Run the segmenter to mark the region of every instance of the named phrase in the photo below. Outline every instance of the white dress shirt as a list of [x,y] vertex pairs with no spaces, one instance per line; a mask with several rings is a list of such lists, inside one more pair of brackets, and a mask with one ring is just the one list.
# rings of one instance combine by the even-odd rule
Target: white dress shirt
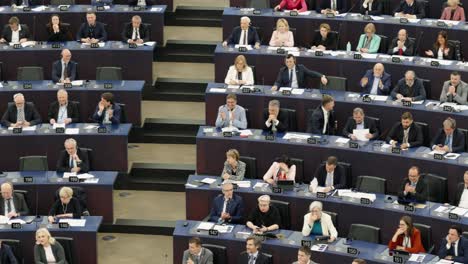
[[59,110],[58,114],[57,123],[62,124],[64,123],[65,119],[69,118],[68,117],[67,112],[67,104],[66,104],[62,106],[59,106]]
[[[458,246],[459,240],[457,240],[454,244],[454,255],[457,256],[458,256]],[[449,249],[450,249],[451,245],[452,244],[448,242],[446,245],[446,248]]]
[[46,247],[46,246],[43,247],[44,249],[47,261],[47,263],[56,263],[56,260],[54,255],[53,254],[51,246],[50,245]]
[[327,111],[322,107],[322,109],[324,116],[324,122],[323,126],[322,133],[325,134],[327,129],[329,118],[329,112]]
[[239,39],[239,43],[237,44],[241,45],[244,45],[244,36],[245,38],[245,45],[248,45],[248,29],[246,30],[241,30],[241,35]]
[[138,6],[146,6],[146,1],[144,0],[138,0],[137,5]]
[[[133,28],[132,39],[132,40],[136,39],[140,39],[140,37],[139,28]],[[143,1],[144,3],[144,0]]]
[[467,209],[468,207],[468,189],[466,188],[464,188],[463,192],[460,199],[458,206],[459,207]]
[[334,172],[328,173],[327,171],[327,174],[325,182],[325,187],[333,187],[334,185]]
[[437,54],[437,59],[443,60],[444,59],[443,55],[444,55],[443,49],[441,48],[439,48]]
[[[231,81],[235,81],[233,82],[238,83],[238,72],[234,64],[231,66],[230,66],[227,74],[225,78],[225,82],[226,84],[230,84]],[[254,81],[253,72],[251,68],[247,66],[242,72],[242,80],[246,81],[246,85],[253,85],[254,83]]]
[[298,88],[298,84],[296,71],[296,67],[294,67],[291,69],[288,69],[288,76],[290,76],[290,74],[291,70],[292,70],[292,78],[291,87],[294,88]]
[[13,212],[16,213],[16,210],[14,205],[13,198],[12,198],[8,200],[6,199],[4,199],[4,215],[6,216],[8,213],[8,202],[10,202],[11,211],[9,212]]
[[379,77],[374,76],[374,78],[372,86],[370,93],[370,94],[375,95],[379,94],[378,93],[379,85],[381,78]]
[[19,33],[21,29],[21,25],[18,24],[18,27],[16,31],[13,31],[12,29],[12,33],[11,42],[14,43],[18,43],[20,42]]

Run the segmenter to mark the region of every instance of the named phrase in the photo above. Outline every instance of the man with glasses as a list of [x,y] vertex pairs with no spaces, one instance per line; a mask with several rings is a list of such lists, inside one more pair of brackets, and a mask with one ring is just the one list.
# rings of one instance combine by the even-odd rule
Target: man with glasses
[[1,192],[0,201],[0,214],[9,218],[18,217],[22,215],[29,215],[29,209],[23,195],[18,193],[14,192],[13,184],[9,182],[4,182],[6,183],[1,184],[0,188]]
[[242,224],[243,213],[244,207],[243,199],[238,195],[234,195],[234,187],[232,183],[224,183],[222,186],[222,194],[220,194],[214,199],[210,214],[209,222],[225,223]]
[[9,103],[7,111],[3,114],[1,122],[3,126],[8,127],[27,127],[36,125],[41,123],[41,118],[33,103],[26,103],[23,94],[18,93],[13,96],[14,103],[12,104]]

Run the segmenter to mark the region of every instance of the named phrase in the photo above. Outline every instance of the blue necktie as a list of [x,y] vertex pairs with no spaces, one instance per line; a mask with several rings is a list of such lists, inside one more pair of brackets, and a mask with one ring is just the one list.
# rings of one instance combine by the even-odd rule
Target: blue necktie
[[293,77],[293,69],[290,69],[289,80],[289,87],[292,87]]

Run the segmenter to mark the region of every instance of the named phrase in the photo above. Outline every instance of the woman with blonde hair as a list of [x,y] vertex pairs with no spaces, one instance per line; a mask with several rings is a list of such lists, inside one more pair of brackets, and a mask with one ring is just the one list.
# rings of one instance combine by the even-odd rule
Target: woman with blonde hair
[[225,180],[232,180],[239,181],[244,179],[245,172],[246,168],[246,164],[243,162],[239,160],[240,156],[239,152],[235,149],[231,149],[226,152],[226,160],[224,164],[224,168],[221,176]]
[[276,25],[276,29],[272,34],[271,41],[270,39],[269,45],[272,47],[293,47],[294,45],[294,40],[293,33],[289,30],[289,26],[287,20],[283,18],[279,18],[281,19],[278,19]]
[[465,21],[465,13],[464,8],[460,6],[460,0],[448,0],[447,3],[447,7],[444,9],[440,19],[445,20],[461,21]]
[[68,264],[65,257],[65,253],[63,248],[58,241],[53,238],[50,233],[46,228],[41,228],[36,231],[36,244],[34,248],[34,254],[35,264]]
[[230,66],[230,67],[227,74],[225,79],[225,83],[231,85],[253,85],[254,83],[254,78],[252,69],[248,66],[246,59],[244,55],[240,55],[235,58],[234,65]]
[[69,187],[62,187],[59,192],[59,199],[55,202],[50,210],[48,219],[51,223],[56,221],[59,218],[80,218],[82,214],[82,209],[79,202],[77,198],[73,197],[73,190]]
[[379,50],[381,39],[377,34],[375,34],[376,30],[375,25],[371,23],[370,23],[365,26],[364,31],[365,33],[360,36],[359,42],[357,47],[357,51],[363,53],[377,53]]

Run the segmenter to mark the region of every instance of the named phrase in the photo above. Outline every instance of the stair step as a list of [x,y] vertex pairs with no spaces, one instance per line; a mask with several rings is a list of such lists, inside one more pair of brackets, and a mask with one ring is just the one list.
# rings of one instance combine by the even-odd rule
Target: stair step
[[157,235],[172,236],[175,226],[175,221],[152,220],[132,219],[124,219],[118,218],[113,225],[107,224],[102,224],[99,229],[99,232],[104,233],[125,233],[134,234]]
[[156,50],[155,56],[157,61],[180,62],[188,62],[209,63],[213,63],[214,59],[214,53],[216,46],[216,42],[212,41],[198,41],[176,40],[168,40],[165,47],[160,48]]
[[153,190],[170,191],[185,191],[185,184],[189,175],[194,173],[196,169],[195,165],[190,164],[186,165],[182,164],[172,164],[150,163],[134,163],[131,170],[130,175],[128,178],[128,183],[130,188],[137,187]]
[[221,7],[206,7],[184,6],[178,6],[175,12],[168,14],[165,19],[165,24],[169,26],[192,26],[215,27],[221,27],[223,8]]
[[158,78],[153,89],[149,89],[144,93],[143,98],[145,100],[175,101],[203,102],[205,101],[205,92],[207,83],[211,82],[211,80],[192,79],[174,78]]

